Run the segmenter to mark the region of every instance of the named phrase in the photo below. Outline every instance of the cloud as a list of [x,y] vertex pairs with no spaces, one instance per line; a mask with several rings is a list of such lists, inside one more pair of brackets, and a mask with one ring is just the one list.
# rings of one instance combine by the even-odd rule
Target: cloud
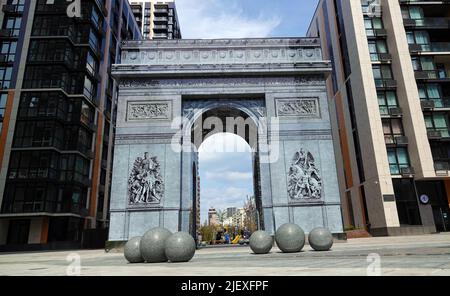
[[200,163],[211,162],[217,162],[234,155],[242,155],[247,154],[251,152],[251,148],[244,139],[239,136],[229,133],[220,133],[212,136],[206,139],[202,144],[199,149],[199,157]]
[[251,17],[245,14],[238,0],[176,0],[177,11],[180,21],[180,25],[184,39],[189,39],[202,38],[206,39],[213,38],[243,38],[266,37],[270,35],[281,23],[281,18],[277,16],[267,17],[262,14]]
[[253,176],[252,172],[246,172],[226,171],[220,171],[216,172],[206,171],[205,175],[207,179],[216,179],[224,181],[231,181],[229,182],[237,181],[241,181],[252,180]]

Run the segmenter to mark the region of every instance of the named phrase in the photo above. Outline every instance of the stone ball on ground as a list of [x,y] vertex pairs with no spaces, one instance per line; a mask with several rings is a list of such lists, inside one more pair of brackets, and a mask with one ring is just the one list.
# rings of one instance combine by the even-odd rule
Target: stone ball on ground
[[140,248],[141,254],[144,260],[149,263],[155,263],[166,262],[167,258],[165,254],[165,244],[166,240],[170,237],[172,233],[168,230],[164,228],[158,228],[154,228],[149,230],[142,236],[140,244]]
[[129,240],[128,241],[125,245],[124,250],[124,255],[126,259],[129,263],[141,263],[145,261],[142,257],[140,250],[140,244],[141,238],[139,235],[138,237],[134,237]]
[[269,253],[272,248],[273,244],[273,240],[272,236],[268,233],[264,231],[255,231],[251,236],[249,242],[251,250],[256,254],[265,254]]
[[165,247],[165,252],[167,259],[171,262],[187,262],[191,260],[194,256],[196,250],[196,246],[195,241],[191,235],[185,232],[178,232],[173,234],[166,240]]
[[305,234],[303,230],[300,226],[290,223],[281,225],[276,232],[275,238],[277,245],[282,252],[287,253],[291,253],[300,252],[303,248],[305,244]]
[[314,229],[309,233],[308,237],[308,241],[310,245],[314,250],[319,251],[326,251],[330,250],[333,244],[333,237],[331,233],[328,229],[320,227]]

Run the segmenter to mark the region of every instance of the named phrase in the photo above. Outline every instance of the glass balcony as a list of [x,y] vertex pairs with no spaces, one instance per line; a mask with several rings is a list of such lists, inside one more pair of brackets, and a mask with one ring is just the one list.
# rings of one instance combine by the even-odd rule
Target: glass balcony
[[429,18],[415,19],[408,19],[410,18],[403,19],[404,25],[406,27],[418,28],[422,28],[427,29],[425,28],[434,29],[446,29],[450,28],[450,18],[442,17],[427,17]]
[[445,69],[440,69],[438,70],[427,70],[415,71],[415,78],[418,80],[433,80],[450,79],[450,71]]
[[437,53],[446,52],[450,52],[450,42],[432,42],[434,43],[424,44],[409,44],[410,52],[414,53],[425,52],[433,52]]

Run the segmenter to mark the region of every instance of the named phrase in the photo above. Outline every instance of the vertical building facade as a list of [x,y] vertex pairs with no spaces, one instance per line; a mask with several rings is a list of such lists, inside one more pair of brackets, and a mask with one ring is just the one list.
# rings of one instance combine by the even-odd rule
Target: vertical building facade
[[368,1],[364,0],[321,0],[316,11],[308,32],[308,36],[321,38],[324,55],[333,62],[333,74],[327,82],[338,166],[345,224],[347,228],[364,228],[374,235],[394,235],[432,233],[438,231],[449,231],[450,175],[450,127],[449,123],[450,69],[450,4],[446,1],[415,1],[393,0]]
[[108,215],[114,128],[116,117],[117,95],[116,84],[110,74],[112,64],[119,62],[121,41],[128,39],[141,39],[141,34],[127,0],[92,0],[68,2],[64,0],[2,0],[0,16],[0,49],[1,97],[0,170],[0,248],[57,248],[63,246],[77,247],[104,232],[99,231],[108,227]]
[[181,39],[181,34],[179,22],[176,9],[175,0],[140,0],[136,1],[130,0],[133,13],[140,28],[144,39]]

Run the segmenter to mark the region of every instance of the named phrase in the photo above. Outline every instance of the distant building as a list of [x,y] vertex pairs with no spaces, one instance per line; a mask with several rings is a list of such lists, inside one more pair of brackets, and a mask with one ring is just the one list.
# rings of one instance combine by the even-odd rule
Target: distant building
[[134,1],[130,0],[132,11],[141,30],[144,39],[181,39],[181,33],[174,0],[167,0],[163,1],[153,0],[146,0]]
[[233,217],[236,213],[238,209],[235,207],[230,207],[225,211],[227,211],[227,215],[225,216],[228,218]]
[[210,208],[208,212],[208,225],[213,226],[219,225],[220,223],[217,211],[213,208]]

